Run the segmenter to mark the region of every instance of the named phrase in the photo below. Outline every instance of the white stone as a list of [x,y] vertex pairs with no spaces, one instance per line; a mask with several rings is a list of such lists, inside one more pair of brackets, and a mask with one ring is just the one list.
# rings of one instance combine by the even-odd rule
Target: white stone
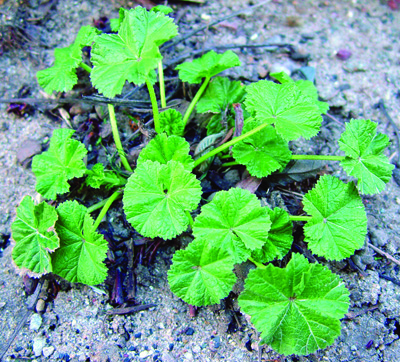
[[52,355],[55,349],[53,346],[49,346],[51,347],[44,347],[42,352],[43,356],[47,358],[48,357]]
[[35,313],[36,314],[33,314],[30,321],[30,325],[29,329],[34,331],[38,331],[42,323],[42,318],[39,314]]
[[43,349],[46,343],[45,339],[40,337],[38,337],[33,340],[33,350],[35,357],[41,356]]

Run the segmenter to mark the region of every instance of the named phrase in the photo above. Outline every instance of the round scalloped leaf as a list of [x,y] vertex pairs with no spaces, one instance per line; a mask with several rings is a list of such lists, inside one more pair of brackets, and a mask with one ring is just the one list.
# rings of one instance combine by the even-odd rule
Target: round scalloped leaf
[[62,277],[71,282],[83,283],[89,285],[94,285],[102,283],[105,279],[107,275],[107,268],[103,261],[105,260],[108,248],[108,244],[102,235],[93,230],[93,220],[87,212],[87,208],[76,201],[66,201],[58,206],[57,211],[59,217],[56,225],[56,229],[60,239],[60,248],[55,251],[52,255],[52,260],[54,268],[54,273]]
[[272,210],[271,209],[267,209],[271,222],[271,228],[268,234],[268,239],[261,249],[257,249],[252,252],[252,258],[258,262],[262,263],[266,263],[275,259],[282,259],[289,251],[293,242],[293,234],[292,236],[293,226],[290,220],[289,215],[285,210],[277,207]]
[[256,119],[269,124],[274,124],[278,133],[286,140],[294,140],[300,137],[308,139],[316,135],[319,131],[321,125],[322,119],[319,108],[306,96],[302,93],[294,83],[277,84],[271,81],[261,80],[246,87],[247,94],[245,102],[246,109],[254,115]]
[[205,112],[218,113],[225,112],[228,107],[235,103],[240,103],[243,101],[245,93],[245,86],[239,81],[231,81],[225,77],[217,77],[211,80],[205,92],[200,99],[196,106],[197,113],[207,113]]
[[161,133],[151,140],[149,143],[141,152],[138,159],[138,165],[139,165],[147,161],[156,161],[162,164],[166,164],[170,161],[175,161],[181,163],[187,171],[192,171],[194,164],[193,158],[189,155],[190,145],[184,138],[176,136],[168,136],[164,133]]
[[199,58],[195,59],[191,62],[186,62],[179,65],[174,69],[179,70],[179,77],[183,82],[187,82],[191,84],[196,84],[201,83],[202,79],[206,77],[212,77],[229,68],[241,65],[241,63],[237,55],[233,51],[229,50],[222,54],[218,54],[214,51],[210,51]]
[[99,30],[90,26],[82,26],[78,33],[74,43],[68,47],[62,48],[56,48],[54,52],[55,58],[54,66],[37,72],[37,77],[39,85],[44,89],[46,93],[50,93],[54,91],[67,91],[71,90],[78,80],[76,73],[76,69],[82,61],[82,48],[91,45],[95,38],[100,32]]
[[261,334],[262,342],[267,344],[279,353],[286,355],[307,355],[332,344],[340,334],[340,319],[344,317],[349,305],[349,293],[341,279],[327,268],[319,264],[310,264],[305,257],[299,254],[293,254],[291,260],[283,270],[270,264],[264,269],[251,270],[245,284],[245,289],[239,297],[239,305],[242,311],[251,316],[251,321]]
[[166,133],[169,136],[175,135],[178,136],[183,136],[185,127],[185,125],[183,122],[183,118],[181,113],[174,109],[170,108],[160,113],[160,127],[161,131]]
[[25,196],[16,210],[16,218],[11,227],[12,233],[12,238],[16,243],[12,252],[12,257],[16,265],[22,269],[28,269],[38,277],[42,275],[53,271],[50,255],[59,245],[59,240],[54,227],[58,216],[56,210],[45,202],[35,205],[33,199],[29,196]]
[[71,137],[75,131],[67,129],[58,129],[53,132],[48,151],[34,157],[32,163],[32,170],[36,177],[36,190],[45,198],[54,200],[58,194],[62,194],[68,192],[70,186],[67,181],[76,177],[82,177],[86,171],[86,167],[83,159],[87,153],[85,146],[79,141],[71,139]]
[[[276,132],[275,128],[271,126],[267,126],[260,131],[235,144],[232,149],[233,156],[238,163],[245,165],[250,174],[259,178],[265,177],[277,170],[284,168],[290,160],[292,154],[288,147],[288,143]],[[243,134],[250,131],[263,123],[256,120],[247,120],[244,125]]]
[[162,57],[159,51],[158,47],[165,42],[171,39],[177,35],[177,26],[173,23],[173,19],[159,12],[150,12],[139,6],[134,9],[124,11],[122,17],[121,24],[119,27],[118,34],[104,34],[98,37],[92,49],[91,56],[91,60],[94,66],[90,75],[92,83],[97,89],[107,97],[113,97],[121,92],[126,81],[134,83],[138,85],[143,83],[150,78]]
[[369,120],[357,119],[352,119],[346,126],[346,130],[342,134],[339,143],[340,149],[345,152],[346,157],[341,164],[346,173],[358,179],[357,187],[362,194],[375,194],[384,190],[386,184],[391,178],[394,165],[390,164],[388,158],[384,155],[384,151],[390,142],[388,136],[376,132],[377,124]]
[[213,248],[209,242],[205,240],[194,239],[185,250],[178,250],[174,255],[172,261],[172,265],[168,273],[168,281],[172,292],[190,305],[200,306],[204,306],[218,303],[228,295],[236,281],[236,277],[233,271],[234,263],[230,255],[226,250]]
[[245,261],[250,255],[252,250],[261,248],[268,239],[268,234],[271,224],[267,210],[261,206],[259,201],[255,195],[246,190],[237,188],[232,188],[228,191],[221,191],[216,194],[211,202],[203,206],[200,215],[197,216],[193,228],[194,237],[209,240],[213,248],[227,250],[232,256],[235,262],[238,263]]
[[175,161],[170,161],[165,165],[151,161],[146,161],[137,166],[135,171],[130,177],[125,188],[123,200],[124,208],[127,219],[139,233],[146,237],[154,238],[159,237],[166,239],[171,239],[180,234],[188,228],[188,219],[185,211],[191,211],[197,208],[200,201],[202,192],[200,183],[193,174],[185,170],[182,164]]
[[313,217],[304,227],[305,236],[305,240],[314,254],[324,257],[329,260],[341,260],[352,255],[355,251],[364,245],[365,238],[367,231],[367,218],[363,203],[353,182],[346,184],[337,178],[329,175],[322,176],[313,189],[308,192],[303,198],[304,210]]

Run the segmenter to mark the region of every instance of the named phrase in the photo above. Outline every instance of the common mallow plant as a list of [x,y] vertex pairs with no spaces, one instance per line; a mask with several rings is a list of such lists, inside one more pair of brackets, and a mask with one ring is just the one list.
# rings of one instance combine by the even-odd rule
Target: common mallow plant
[[[288,143],[301,137],[309,139],[319,133],[323,114],[328,110],[328,104],[319,101],[315,86],[309,81],[294,81],[283,72],[271,75],[280,83],[264,80],[246,86],[217,75],[228,68],[241,65],[237,55],[230,51],[220,54],[211,51],[200,58],[177,66],[181,81],[201,85],[184,115],[171,108],[160,113],[153,85],[159,79],[162,108],[166,107],[160,46],[177,35],[177,27],[167,15],[168,7],[157,7],[152,12],[139,7],[131,10],[121,9],[119,18],[112,20],[113,34],[100,34],[95,28],[83,27],[70,47],[55,50],[55,62],[53,67],[38,72],[39,84],[48,92],[70,90],[77,83],[76,68],[81,67],[89,72],[92,85],[106,97],[113,97],[121,93],[126,81],[139,85],[145,83],[149,91],[156,135],[141,152],[135,167],[129,164],[120,141],[114,107],[109,104],[109,114],[115,142],[122,164],[129,174],[129,179],[96,163],[91,169],[87,169],[83,160],[87,152],[83,144],[72,138],[74,131],[65,129],[55,130],[48,150],[33,158],[32,169],[36,177],[36,189],[46,200],[55,200],[57,196],[69,192],[69,179],[85,177],[86,186],[103,189],[111,195],[103,201],[88,208],[74,200],[66,201],[54,207],[44,201],[38,204],[28,195],[20,203],[11,231],[15,244],[12,254],[15,264],[36,277],[53,272],[69,281],[94,285],[104,282],[107,272],[104,262],[108,246],[103,236],[96,229],[114,201],[123,196],[123,208],[127,219],[138,233],[149,238],[173,239],[190,229],[194,240],[183,250],[178,250],[173,257],[168,279],[172,293],[191,305],[204,306],[218,303],[230,293],[237,279],[233,271],[234,265],[248,261],[256,266],[249,273],[238,301],[242,311],[251,316],[251,321],[261,334],[262,341],[280,353],[305,355],[330,345],[340,333],[340,321],[349,308],[349,293],[341,279],[325,266],[310,262],[302,255],[293,252],[285,268],[275,267],[271,262],[285,257],[290,251],[293,240],[292,222],[304,222],[304,239],[312,253],[328,260],[341,260],[350,256],[363,246],[367,231],[367,218],[360,194],[375,194],[381,192],[390,179],[393,167],[383,153],[390,142],[387,136],[376,132],[377,125],[369,120],[352,119],[339,139],[339,148],[345,155],[294,155]],[[262,178],[284,169],[290,160],[314,159],[338,162],[354,181],[346,183],[331,175],[324,175],[303,198],[305,216],[289,215],[284,209],[262,206],[259,199],[248,190],[237,188],[217,192],[211,201],[203,203],[198,213],[202,192],[199,179],[205,176],[200,167],[216,157],[234,159],[224,165],[244,165],[252,176]],[[190,144],[184,139],[185,127],[194,108],[198,113],[212,113],[198,157],[189,156]],[[216,148],[215,140],[235,125],[234,113],[237,102],[243,104],[245,117],[242,131],[237,129],[234,138]],[[91,46],[91,67],[83,62],[81,51],[84,46]],[[90,214],[101,208],[96,220]]]

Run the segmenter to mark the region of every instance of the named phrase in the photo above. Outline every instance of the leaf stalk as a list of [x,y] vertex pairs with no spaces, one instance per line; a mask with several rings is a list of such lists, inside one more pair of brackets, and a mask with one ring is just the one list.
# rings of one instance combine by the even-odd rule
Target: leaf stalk
[[267,123],[263,123],[252,130],[242,135],[231,140],[231,141],[227,142],[204,155],[196,160],[195,159],[194,167],[196,167],[209,158],[237,143],[258,132],[264,128],[268,126],[268,124]]
[[336,156],[318,155],[293,155],[292,154],[291,159],[296,160],[316,160],[335,161],[343,161],[345,158],[345,156]]
[[[104,205],[95,221],[94,225],[93,226],[93,231],[95,231],[99,225],[114,201],[123,195],[121,190],[119,190],[115,192],[105,201]],[[88,211],[90,209],[89,207]],[[94,204],[92,207],[93,208]]]
[[157,133],[161,133],[159,115],[159,111],[157,103],[156,95],[154,89],[154,88],[150,81],[146,79],[146,83],[150,97],[151,102],[153,111],[153,118],[154,122],[155,130]]
[[289,215],[289,220],[292,221],[309,221],[313,219],[313,217],[312,216],[300,215]]
[[186,125],[194,108],[204,92],[207,87],[211,77],[206,77],[203,83],[197,92],[195,96],[192,100],[184,115],[183,120],[184,125]]
[[79,62],[81,63],[78,65],[90,74],[92,70],[92,68],[83,62]]
[[162,61],[160,60],[158,64],[159,83],[160,91],[160,96],[161,106],[162,108],[166,108],[167,106],[166,102],[165,87],[164,77]]
[[112,104],[108,104],[108,108],[112,130],[114,140],[116,147],[116,148],[121,159],[121,161],[126,170],[130,172],[134,172],[133,171],[128,162],[125,155],[119,135],[117,124],[117,121],[115,115],[115,110],[113,105]]

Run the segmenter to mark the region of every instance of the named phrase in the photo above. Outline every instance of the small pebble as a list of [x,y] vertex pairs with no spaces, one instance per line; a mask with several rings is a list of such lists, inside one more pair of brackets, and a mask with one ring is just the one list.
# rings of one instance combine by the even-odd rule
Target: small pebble
[[213,347],[216,349],[220,347],[220,338],[219,336],[215,336],[213,339]]
[[194,330],[194,329],[190,327],[186,330],[185,334],[188,335],[193,335],[195,331]]
[[346,60],[350,58],[352,54],[351,51],[350,51],[346,49],[341,49],[336,53],[336,57],[342,60]]
[[47,358],[51,356],[53,353],[55,349],[53,346],[49,346],[51,347],[44,347],[42,352],[43,356]]
[[134,336],[134,337],[138,339],[141,338],[141,334],[142,336],[141,332],[137,332],[139,333],[135,333]]
[[39,299],[37,302],[36,307],[36,311],[39,313],[44,311],[45,309],[45,305],[46,307],[45,301],[43,299]]
[[171,342],[169,345],[168,351],[169,349],[169,353],[170,352],[173,350],[174,346],[173,342],[172,344]]
[[38,337],[33,340],[33,349],[32,347],[35,357],[37,357],[41,355],[44,347],[46,343],[45,339],[43,338]]
[[194,353],[200,353],[201,349],[200,346],[197,345],[193,347],[192,350]]
[[29,329],[33,331],[38,331],[42,323],[42,317],[38,314],[34,313],[36,314],[33,314],[30,321],[30,325]]
[[142,351],[141,353],[140,351],[139,357],[142,358],[146,358],[153,354],[153,352],[151,351]]

